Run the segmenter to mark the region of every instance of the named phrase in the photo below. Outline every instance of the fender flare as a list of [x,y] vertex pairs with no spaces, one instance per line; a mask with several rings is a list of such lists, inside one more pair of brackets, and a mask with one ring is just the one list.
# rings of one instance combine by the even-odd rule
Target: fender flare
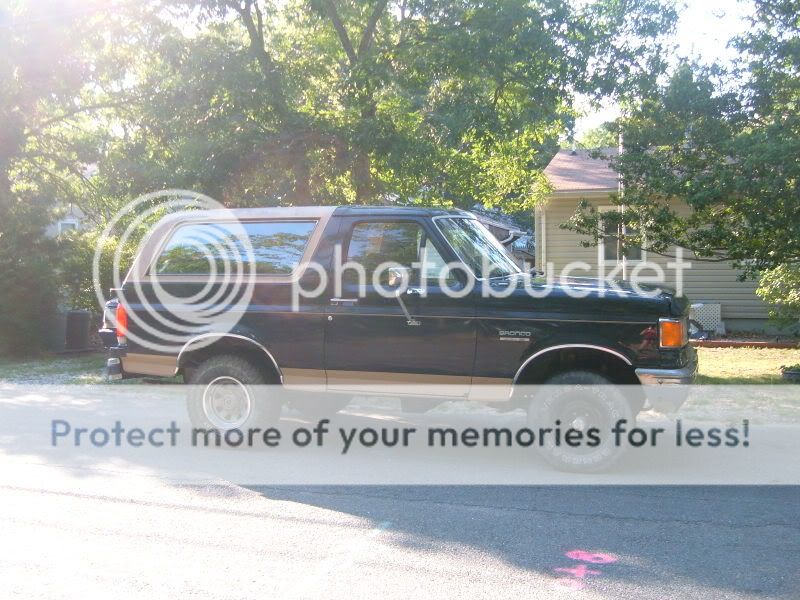
[[192,350],[191,346],[200,340],[211,338],[221,339],[230,338],[245,341],[263,352],[273,365],[282,385],[284,380],[283,374],[274,356],[264,345],[245,335],[230,333],[207,333],[196,336],[185,343],[177,355],[177,367],[176,371],[182,366],[181,363],[183,355]]
[[629,366],[633,366],[633,363],[625,356],[621,353],[604,346],[577,343],[575,344],[566,344],[551,346],[541,349],[526,359],[518,369],[511,384],[515,386],[519,378],[522,373],[529,364],[539,357],[550,352],[570,348],[585,348],[605,352],[614,356],[622,360]]

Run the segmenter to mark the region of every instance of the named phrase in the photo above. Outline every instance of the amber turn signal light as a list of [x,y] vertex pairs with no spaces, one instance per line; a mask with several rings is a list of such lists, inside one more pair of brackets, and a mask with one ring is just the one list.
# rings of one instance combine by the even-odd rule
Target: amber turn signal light
[[684,320],[663,319],[659,321],[660,345],[663,348],[679,348],[683,346],[688,342],[687,331]]

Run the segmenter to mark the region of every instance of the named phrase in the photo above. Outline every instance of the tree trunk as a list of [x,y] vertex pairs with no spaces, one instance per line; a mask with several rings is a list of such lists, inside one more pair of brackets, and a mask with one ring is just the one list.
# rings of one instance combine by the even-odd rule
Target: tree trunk
[[355,154],[352,166],[352,177],[356,195],[356,199],[359,204],[370,204],[373,199],[373,188],[370,167],[370,156],[365,152],[358,152]]
[[301,152],[294,158],[292,168],[295,180],[292,200],[294,205],[312,205],[310,178],[310,170],[308,161],[305,152]]
[[11,184],[7,169],[7,165],[0,159],[0,221],[4,220],[13,202],[11,191]]
[[[357,202],[361,204],[369,204],[373,202],[375,193],[370,169],[371,165],[370,157],[367,150],[363,149],[355,149],[352,170],[354,188],[355,188]],[[371,90],[365,89],[365,94],[367,98],[366,105],[361,108],[361,126],[362,130],[370,131],[373,127],[377,109],[373,100]]]

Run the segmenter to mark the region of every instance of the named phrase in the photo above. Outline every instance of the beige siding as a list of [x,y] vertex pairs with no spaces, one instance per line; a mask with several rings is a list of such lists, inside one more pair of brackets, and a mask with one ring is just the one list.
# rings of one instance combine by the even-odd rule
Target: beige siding
[[[737,281],[738,273],[729,263],[714,263],[699,261],[691,261],[691,268],[683,272],[683,292],[694,302],[722,303],[722,319],[764,319],[768,317],[768,307],[755,294],[756,283],[752,281]],[[583,248],[580,242],[589,238],[561,228],[561,224],[566,222],[575,211],[580,200],[576,197],[557,197],[550,200],[538,216],[543,216],[537,224],[537,245],[546,255],[546,260],[557,276],[567,264],[574,261],[584,261],[592,267],[590,272],[572,271],[573,276],[599,276],[600,272],[597,247]],[[666,277],[665,285],[675,286],[675,271],[666,266],[673,259],[649,253],[646,257],[646,261],[658,264],[664,269]],[[608,201],[601,198],[590,200],[595,206],[610,205]],[[653,271],[643,271],[644,275],[653,276]],[[691,260],[691,254],[686,253],[685,259]],[[544,268],[538,254],[540,268]]]

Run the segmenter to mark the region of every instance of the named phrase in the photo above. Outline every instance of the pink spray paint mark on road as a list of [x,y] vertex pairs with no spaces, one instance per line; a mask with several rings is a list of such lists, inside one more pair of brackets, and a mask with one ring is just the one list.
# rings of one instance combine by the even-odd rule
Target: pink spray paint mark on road
[[[600,570],[591,568],[585,564],[580,564],[572,567],[560,567],[552,569],[556,572],[568,574],[571,577],[560,577],[554,581],[554,586],[558,588],[573,591],[577,591],[585,589],[585,581],[588,575],[602,575]],[[616,563],[618,558],[613,554],[580,550],[572,550],[565,553],[565,556],[573,560],[595,565]]]
[[568,573],[574,577],[582,579],[589,575],[599,575],[602,573],[598,570],[592,569],[584,565],[579,565],[575,567],[563,568],[557,568],[553,570],[564,573]]
[[573,550],[565,553],[568,558],[594,564],[608,564],[616,562],[618,559],[614,554],[588,552],[583,550]]

